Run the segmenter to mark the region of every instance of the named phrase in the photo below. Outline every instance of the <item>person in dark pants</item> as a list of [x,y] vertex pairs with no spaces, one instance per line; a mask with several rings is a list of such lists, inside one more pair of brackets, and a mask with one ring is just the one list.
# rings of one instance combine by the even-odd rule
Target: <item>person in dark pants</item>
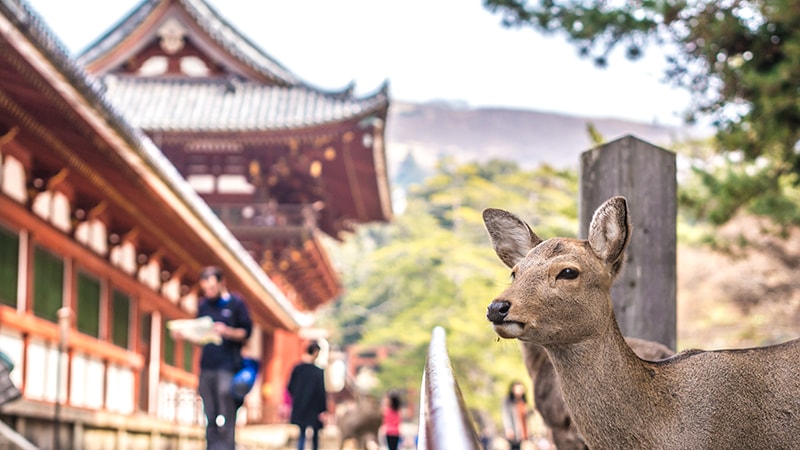
[[320,347],[316,342],[312,342],[307,346],[306,353],[302,355],[301,360],[292,370],[287,388],[292,400],[292,408],[289,422],[298,426],[300,430],[298,441],[298,450],[304,450],[305,446],[307,428],[312,428],[312,450],[319,450],[319,431],[322,427],[327,408],[327,396],[324,381],[324,370],[313,363],[319,355]]
[[213,319],[215,331],[223,338],[220,344],[209,343],[203,346],[200,360],[199,393],[202,399],[207,421],[206,436],[207,450],[233,450],[235,446],[235,432],[236,406],[232,391],[232,379],[242,364],[241,350],[252,330],[252,322],[247,306],[241,298],[228,292],[224,284],[222,271],[217,267],[206,267],[201,273],[200,286],[202,297],[198,305],[197,317],[209,316]]

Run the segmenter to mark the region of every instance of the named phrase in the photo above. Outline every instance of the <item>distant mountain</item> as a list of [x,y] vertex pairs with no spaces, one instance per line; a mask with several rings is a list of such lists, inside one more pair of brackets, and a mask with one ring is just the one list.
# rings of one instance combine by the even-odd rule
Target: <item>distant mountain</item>
[[516,161],[523,167],[533,167],[545,163],[558,168],[577,167],[580,153],[593,147],[586,127],[591,123],[608,142],[630,133],[655,145],[669,149],[673,144],[690,138],[710,134],[687,128],[655,125],[615,119],[591,118],[528,110],[493,108],[470,108],[448,103],[433,103],[417,104],[396,102],[391,104],[387,126],[387,155],[392,170],[396,170],[410,151],[421,165],[429,167],[443,155],[454,156],[463,161],[476,159],[483,160],[498,158]]

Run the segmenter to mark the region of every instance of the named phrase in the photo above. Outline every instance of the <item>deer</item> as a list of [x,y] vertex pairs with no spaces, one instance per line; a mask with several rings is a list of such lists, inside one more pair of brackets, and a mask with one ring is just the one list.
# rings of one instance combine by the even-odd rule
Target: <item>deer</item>
[[[558,450],[584,450],[588,448],[579,432],[566,406],[556,374],[544,348],[539,345],[528,342],[520,341],[520,348],[526,369],[533,384],[534,404],[544,423],[551,431],[553,443]],[[639,357],[648,360],[658,360],[672,356],[674,352],[668,347],[658,342],[626,336],[625,341]]]
[[615,196],[605,201],[593,214],[586,239],[559,237],[542,240],[521,218],[504,210],[489,208],[483,211],[483,219],[496,255],[511,271],[511,282],[487,307],[486,317],[499,337],[542,346],[553,365],[568,409],[582,437],[591,449],[635,448],[640,449],[777,449],[800,448],[800,339],[763,347],[703,351],[692,349],[658,361],[648,361],[638,357],[624,339],[614,314],[610,287],[623,268],[626,250],[632,233],[627,201],[623,196]]
[[355,440],[355,448],[364,449],[370,448],[370,444],[377,445],[379,430],[382,423],[382,414],[379,401],[371,396],[358,393],[354,403],[337,412],[337,422],[340,432],[340,442],[339,449],[343,450],[348,441]]

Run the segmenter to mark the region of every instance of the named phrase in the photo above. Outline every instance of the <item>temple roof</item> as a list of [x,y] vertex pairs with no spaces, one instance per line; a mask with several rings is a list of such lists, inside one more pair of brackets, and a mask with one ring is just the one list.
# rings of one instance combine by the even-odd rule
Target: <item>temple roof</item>
[[113,103],[124,107],[124,114],[131,123],[148,131],[174,131],[179,132],[202,131],[263,131],[311,127],[361,118],[374,114],[384,117],[387,104],[386,85],[372,95],[361,99],[327,93],[301,86],[287,87],[266,85],[233,77],[226,79],[202,78],[144,78],[128,76],[107,75],[104,79],[108,99]]
[[[73,152],[76,160],[84,158],[91,163],[81,161],[82,167],[109,168],[104,174],[136,174],[135,178],[114,179],[113,188],[123,194],[120,198],[136,198],[143,204],[158,206],[149,208],[154,220],[170,231],[176,242],[191,241],[191,251],[210,260],[226,261],[225,266],[248,292],[261,311],[268,311],[275,323],[286,329],[293,330],[310,324],[310,317],[296,310],[229,230],[179,173],[162,152],[145,133],[131,125],[105,97],[101,85],[70,58],[63,45],[26,3],[19,0],[0,1],[0,54],[3,62],[0,66],[0,92],[7,103],[15,107],[0,110],[12,125],[23,117],[40,125],[55,142],[64,142],[63,148]],[[77,130],[62,118],[65,110],[72,118],[80,118],[82,129]],[[51,156],[47,148],[41,148],[42,158]],[[108,161],[100,156],[106,149],[110,156]]]
[[[389,105],[388,82],[365,96],[355,96],[353,83],[339,90],[323,90],[300,79],[235,29],[203,0],[145,0],[77,57],[103,86],[105,97],[125,115],[127,121],[152,137],[184,176],[214,180],[201,195],[216,210],[235,203],[252,204],[248,211],[256,211],[263,207],[267,198],[284,205],[314,205],[314,227],[337,239],[360,223],[391,220],[392,213],[385,150],[385,124]],[[304,302],[312,307],[331,299],[321,297],[338,294],[338,283],[312,283],[294,276],[297,269],[316,277],[335,276],[334,269],[326,260],[301,269],[302,255],[311,258],[314,254],[299,254],[286,277],[297,290],[304,292]],[[304,244],[298,235],[284,241],[272,238],[276,231],[260,226],[256,236],[243,237],[260,244],[269,241],[270,251]],[[222,192],[222,178],[242,180],[243,192]]]
[[[355,223],[390,220],[392,216],[385,151],[385,124],[389,106],[388,83],[384,84],[370,94],[356,97],[353,84],[339,90],[324,90],[303,81],[242,35],[203,0],[145,0],[84,51],[79,59],[104,87],[105,96],[133,124],[155,139],[184,176],[190,174],[188,167],[199,168],[194,148],[212,141],[218,146],[224,141],[242,150],[236,157],[244,161],[257,163],[271,184],[263,186],[281,203],[320,202],[325,205],[319,224],[323,231],[338,239],[342,230],[350,230]],[[225,174],[241,175],[244,170],[241,161],[224,166]],[[316,165],[314,183],[297,183],[309,175],[312,163]],[[219,171],[218,164],[206,159],[203,167]],[[280,181],[272,175],[280,169]]]
[[335,124],[352,119],[360,119],[372,115],[384,120],[389,105],[387,82],[370,95],[360,98],[355,96],[353,83],[339,90],[324,90],[303,81],[240,33],[203,0],[145,0],[109,31],[87,47],[77,60],[105,83],[107,97],[122,110],[132,123],[148,131],[267,131]]
[[143,25],[145,21],[155,14],[158,8],[164,8],[172,4],[180,5],[212,40],[243,64],[253,69],[273,83],[282,86],[298,86],[304,84],[300,79],[230,25],[216,10],[202,0],[146,0],[141,3],[124,19],[84,50],[78,57],[78,61],[90,68],[107,56],[131,36],[133,31]]

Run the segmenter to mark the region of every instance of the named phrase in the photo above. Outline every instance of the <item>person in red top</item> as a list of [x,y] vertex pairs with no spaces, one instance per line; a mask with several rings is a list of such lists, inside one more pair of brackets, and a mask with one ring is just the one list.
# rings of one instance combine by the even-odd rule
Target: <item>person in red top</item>
[[386,439],[386,443],[389,450],[397,450],[399,447],[400,437],[401,411],[402,402],[400,396],[397,392],[390,392],[386,398],[383,407],[382,429]]

